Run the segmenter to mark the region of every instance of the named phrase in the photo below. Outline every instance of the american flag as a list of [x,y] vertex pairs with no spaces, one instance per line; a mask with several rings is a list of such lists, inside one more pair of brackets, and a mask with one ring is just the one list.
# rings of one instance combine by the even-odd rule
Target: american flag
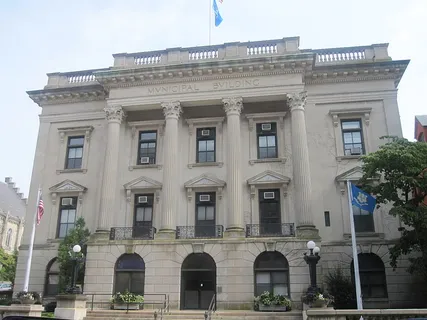
[[37,225],[39,225],[42,217],[44,213],[44,203],[42,199],[42,194],[40,190],[39,203],[38,201],[37,212]]

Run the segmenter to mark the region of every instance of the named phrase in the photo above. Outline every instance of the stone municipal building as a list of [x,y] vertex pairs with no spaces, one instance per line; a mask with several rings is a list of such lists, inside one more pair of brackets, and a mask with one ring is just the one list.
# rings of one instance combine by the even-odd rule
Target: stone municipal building
[[[360,156],[378,149],[383,135],[402,135],[397,100],[397,87],[409,62],[392,60],[386,44],[316,50],[299,48],[299,36],[281,39],[145,52],[114,54],[114,66],[103,69],[48,74],[48,83],[43,89],[28,92],[31,99],[41,107],[40,125],[33,171],[24,238],[19,257],[16,288],[22,288],[32,218],[35,209],[38,185],[42,186],[45,211],[41,224],[37,228],[29,288],[53,297],[58,289],[58,265],[56,261],[58,243],[73,227],[78,217],[83,217],[92,233],[87,252],[84,293],[109,294],[127,289],[145,295],[147,302],[158,294],[168,294],[173,308],[206,309],[214,296],[219,308],[252,308],[254,296],[266,290],[288,295],[298,307],[302,293],[309,287],[309,270],[303,258],[308,240],[314,240],[321,249],[318,268],[319,282],[337,265],[350,275],[352,260],[350,238],[350,224],[346,180],[356,181],[361,177]],[[354,209],[360,256],[360,268],[365,306],[388,307],[408,307],[416,298],[415,280],[406,273],[407,262],[403,261],[395,271],[389,266],[388,247],[398,236],[399,221],[380,208],[373,215]]]

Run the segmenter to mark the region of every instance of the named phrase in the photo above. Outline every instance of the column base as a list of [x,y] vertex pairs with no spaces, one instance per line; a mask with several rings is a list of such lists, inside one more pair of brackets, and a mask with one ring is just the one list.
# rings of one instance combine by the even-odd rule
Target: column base
[[80,294],[61,294],[56,296],[57,304],[54,314],[56,318],[62,319],[83,320],[86,316],[87,312],[86,305],[87,298],[86,295]]
[[224,238],[245,238],[246,236],[245,232],[243,228],[233,227],[231,228],[227,228],[224,232]]
[[155,233],[154,237],[155,239],[164,240],[172,240],[176,239],[176,230],[170,229],[162,229],[158,231],[160,232]]
[[320,239],[319,232],[319,230],[313,225],[301,225],[296,227],[296,234],[297,238],[308,239],[312,240],[316,239]]
[[110,231],[108,230],[103,230],[99,229],[94,232],[96,233],[91,234],[90,239],[90,240],[97,241],[97,240],[106,241],[110,239]]

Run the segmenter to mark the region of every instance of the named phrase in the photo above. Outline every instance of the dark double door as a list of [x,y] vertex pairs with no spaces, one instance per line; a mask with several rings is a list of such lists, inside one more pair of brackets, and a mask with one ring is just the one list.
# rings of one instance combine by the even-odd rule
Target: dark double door
[[216,266],[214,260],[208,254],[202,253],[193,253],[185,259],[182,266],[181,279],[181,309],[186,309],[207,310],[216,292]]
[[280,193],[280,189],[272,189],[268,190],[259,190],[259,202],[260,224],[260,234],[265,235],[278,235],[282,233],[281,216]]

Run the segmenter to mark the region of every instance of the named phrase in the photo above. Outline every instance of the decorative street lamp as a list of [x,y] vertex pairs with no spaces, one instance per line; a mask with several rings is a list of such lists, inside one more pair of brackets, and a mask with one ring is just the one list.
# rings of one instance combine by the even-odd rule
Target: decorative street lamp
[[73,246],[72,251],[69,252],[70,257],[73,262],[73,268],[70,286],[67,288],[66,292],[72,294],[81,294],[81,288],[76,286],[76,285],[78,274],[79,263],[83,261],[84,261],[84,256],[81,252],[82,247],[78,244],[77,244]]
[[320,252],[320,248],[316,246],[315,242],[313,241],[308,241],[307,243],[307,247],[310,251],[309,255],[306,254],[308,253],[304,253],[304,259],[309,266],[310,280],[310,286],[308,290],[308,292],[313,292],[317,290],[316,268],[317,264],[320,259],[319,252]]

